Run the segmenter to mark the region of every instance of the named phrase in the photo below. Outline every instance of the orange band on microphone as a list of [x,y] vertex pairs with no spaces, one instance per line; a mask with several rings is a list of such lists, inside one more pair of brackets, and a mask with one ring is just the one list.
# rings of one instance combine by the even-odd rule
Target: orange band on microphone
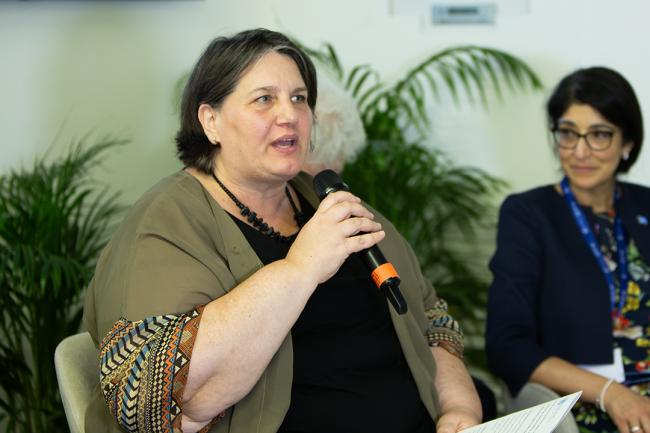
[[399,276],[393,265],[389,261],[379,266],[372,272],[371,276],[377,287],[381,287],[384,282],[390,278],[395,277],[399,278]]

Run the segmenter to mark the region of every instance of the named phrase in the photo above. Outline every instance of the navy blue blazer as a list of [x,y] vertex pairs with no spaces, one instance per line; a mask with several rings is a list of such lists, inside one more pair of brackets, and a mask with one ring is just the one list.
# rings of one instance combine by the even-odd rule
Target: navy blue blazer
[[[556,356],[575,364],[611,364],[613,343],[609,291],[605,278],[582,236],[564,199],[551,184],[507,197],[500,210],[496,251],[490,263],[493,281],[489,290],[486,335],[486,352],[489,369],[507,383],[512,395],[516,395],[538,365],[549,356]],[[650,263],[650,188],[620,182],[622,194],[618,208],[626,232],[634,241],[646,263]],[[591,213],[591,209],[582,207],[584,211]]]

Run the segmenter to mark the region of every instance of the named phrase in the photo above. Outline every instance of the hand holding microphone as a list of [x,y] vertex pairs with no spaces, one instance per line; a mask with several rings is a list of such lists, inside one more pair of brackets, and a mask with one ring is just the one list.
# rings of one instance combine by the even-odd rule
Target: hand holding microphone
[[328,280],[338,271],[343,263],[351,254],[370,247],[383,239],[385,235],[379,223],[375,221],[373,215],[361,202],[359,198],[348,192],[341,191],[322,200],[315,213],[302,228],[290,249],[285,260],[294,265],[303,279],[307,280],[306,284],[315,286]]
[[[398,314],[405,314],[407,310],[407,304],[399,288],[400,278],[392,264],[388,262],[377,245],[372,246],[359,252],[364,261],[367,265],[371,272],[371,277],[376,285],[385,295]],[[339,191],[349,191],[349,187],[345,184],[335,172],[331,170],[325,170],[314,176],[314,188],[321,201],[331,193]]]

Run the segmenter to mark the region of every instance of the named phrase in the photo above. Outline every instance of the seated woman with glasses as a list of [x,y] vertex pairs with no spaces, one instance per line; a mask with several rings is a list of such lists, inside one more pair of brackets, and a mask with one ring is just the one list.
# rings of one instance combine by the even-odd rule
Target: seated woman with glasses
[[627,173],[638,157],[642,146],[643,126],[641,111],[632,86],[618,73],[602,66],[575,71],[560,82],[547,104],[548,117],[564,177],[560,182],[510,196],[504,202],[500,212],[496,252],[490,264],[493,280],[489,294],[486,343],[486,352],[491,370],[505,381],[514,396],[526,382],[536,382],[563,394],[583,390],[583,395],[573,411],[582,432],[650,432],[650,338],[647,331],[650,325],[650,188],[618,181],[618,173]]

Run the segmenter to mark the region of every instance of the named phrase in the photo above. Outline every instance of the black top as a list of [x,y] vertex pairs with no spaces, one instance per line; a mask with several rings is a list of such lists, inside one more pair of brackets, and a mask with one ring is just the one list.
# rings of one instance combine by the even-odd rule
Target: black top
[[[507,383],[512,394],[516,395],[537,366],[548,357],[557,356],[575,364],[611,364],[613,343],[609,291],[605,278],[597,262],[583,238],[564,198],[550,185],[510,196],[504,202],[500,211],[496,251],[489,265],[494,277],[489,293],[486,338],[486,353],[490,369]],[[620,182],[622,196],[617,208],[628,236],[633,240],[646,263],[650,257],[650,189],[636,185]],[[583,208],[589,219],[593,219],[590,208]]]
[[[421,402],[416,386],[404,357],[389,314],[387,302],[383,295],[373,284],[368,270],[361,258],[353,253],[331,279],[317,287],[292,329],[294,359],[291,403],[279,433],[336,433],[371,431],[375,433],[435,433],[435,425]],[[291,245],[280,243],[233,217],[264,265],[285,257]],[[307,218],[311,218],[315,210],[300,196],[301,209]]]

